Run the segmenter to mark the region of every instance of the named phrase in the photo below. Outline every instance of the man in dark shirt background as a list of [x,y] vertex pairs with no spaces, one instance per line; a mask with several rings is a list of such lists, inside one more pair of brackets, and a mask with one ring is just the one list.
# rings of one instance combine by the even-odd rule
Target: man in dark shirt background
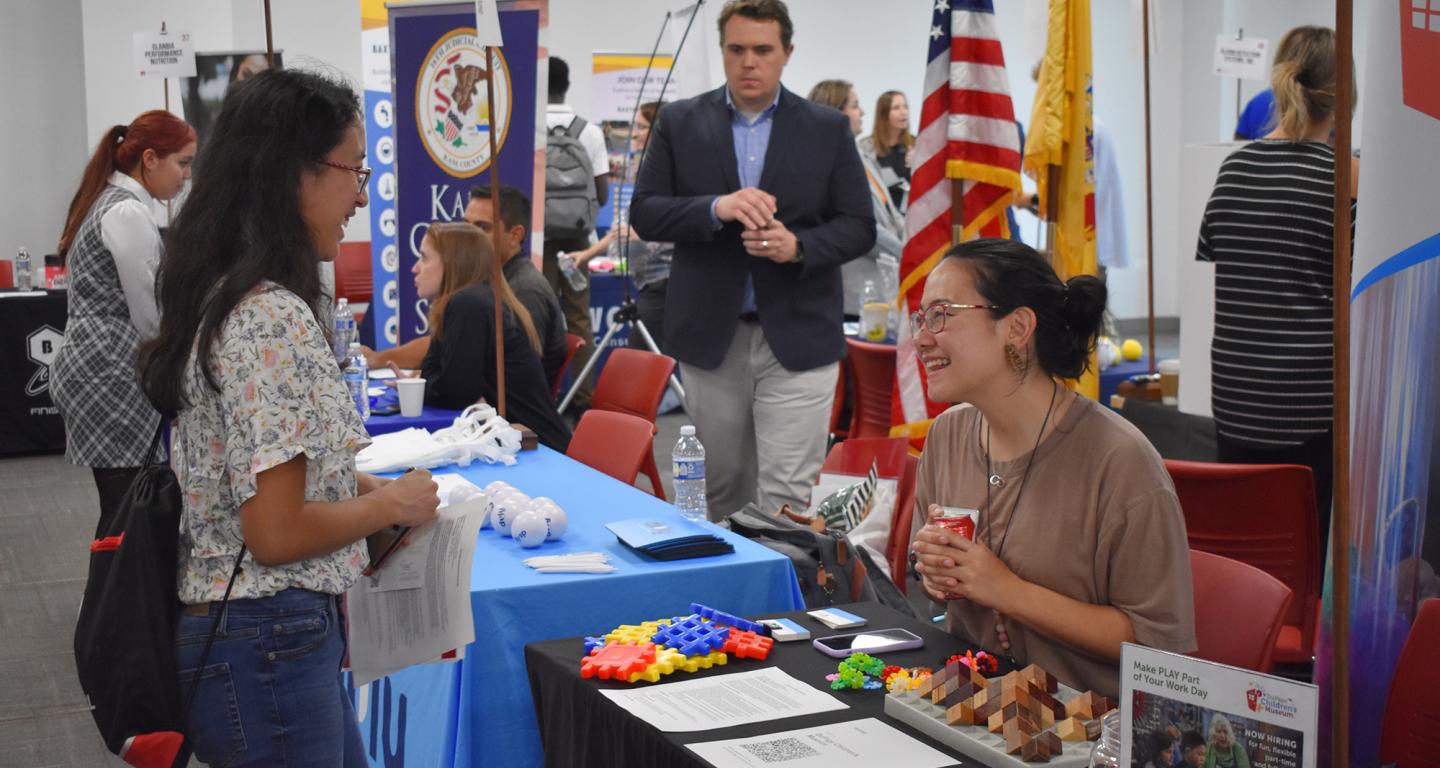
[[[552,381],[563,365],[566,357],[566,322],[557,297],[524,248],[531,214],[531,204],[527,196],[515,187],[501,184],[499,218],[501,227],[500,246],[504,250],[503,273],[513,292],[529,313],[542,343],[542,362],[547,380]],[[472,187],[464,218],[489,234],[493,222],[491,188],[487,185]]]

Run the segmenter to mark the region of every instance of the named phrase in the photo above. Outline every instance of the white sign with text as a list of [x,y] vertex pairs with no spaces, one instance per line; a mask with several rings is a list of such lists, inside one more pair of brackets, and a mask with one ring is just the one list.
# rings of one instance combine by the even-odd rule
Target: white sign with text
[[1269,41],[1264,38],[1247,38],[1237,39],[1228,35],[1217,35],[1214,59],[1214,73],[1218,76],[1254,80],[1268,80],[1268,67]]
[[194,49],[189,32],[175,33],[134,33],[133,38],[133,64],[139,76],[147,78],[193,78],[197,74]]

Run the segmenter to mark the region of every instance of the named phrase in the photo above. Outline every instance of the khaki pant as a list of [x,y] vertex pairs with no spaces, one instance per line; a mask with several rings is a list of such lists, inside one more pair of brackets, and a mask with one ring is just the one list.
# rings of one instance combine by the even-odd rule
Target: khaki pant
[[717,522],[752,501],[764,512],[774,512],[783,502],[804,511],[824,461],[838,362],[805,371],[788,371],[776,360],[758,323],[742,321],[721,365],[709,371],[681,363],[686,393],[686,409],[706,450],[708,517]]

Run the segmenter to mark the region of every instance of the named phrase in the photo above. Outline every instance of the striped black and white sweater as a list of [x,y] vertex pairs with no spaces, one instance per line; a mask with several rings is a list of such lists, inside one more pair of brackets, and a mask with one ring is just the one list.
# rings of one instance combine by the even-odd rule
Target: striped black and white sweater
[[1222,164],[1201,225],[1196,258],[1216,263],[1215,326],[1212,347],[1212,405],[1219,435],[1258,448],[1277,448],[1301,443],[1332,430],[1333,417],[1333,191],[1335,158],[1333,148],[1323,143],[1269,139],[1253,142],[1235,151]]

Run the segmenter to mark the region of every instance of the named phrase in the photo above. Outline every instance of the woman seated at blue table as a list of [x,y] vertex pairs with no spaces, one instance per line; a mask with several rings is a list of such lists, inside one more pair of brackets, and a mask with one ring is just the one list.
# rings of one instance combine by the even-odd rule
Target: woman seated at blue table
[[426,404],[460,410],[482,399],[491,404],[497,403],[497,387],[494,318],[497,292],[504,309],[504,339],[507,419],[533,429],[542,444],[564,453],[571,434],[555,408],[540,359],[541,342],[528,313],[502,276],[495,287],[491,283],[494,254],[489,236],[467,222],[433,223],[421,244],[420,257],[412,270],[418,297],[429,300],[430,343],[419,372],[426,380]]
[[[914,550],[927,594],[946,604],[949,631],[1024,664],[1036,663],[1073,688],[1115,696],[1119,692],[1118,662],[1123,641],[1184,653],[1196,648],[1187,538],[1179,503],[1159,455],[1139,431],[1114,412],[1068,389],[1062,382],[1080,377],[1087,367],[1105,307],[1106,287],[1094,276],[1078,276],[1062,283],[1044,259],[1028,246],[1012,240],[984,239],[959,245],[950,250],[927,278],[921,309],[910,318],[917,353],[927,372],[931,399],[959,404],[940,415],[931,427],[917,476]],[[973,541],[927,521],[959,510],[978,512]]]

